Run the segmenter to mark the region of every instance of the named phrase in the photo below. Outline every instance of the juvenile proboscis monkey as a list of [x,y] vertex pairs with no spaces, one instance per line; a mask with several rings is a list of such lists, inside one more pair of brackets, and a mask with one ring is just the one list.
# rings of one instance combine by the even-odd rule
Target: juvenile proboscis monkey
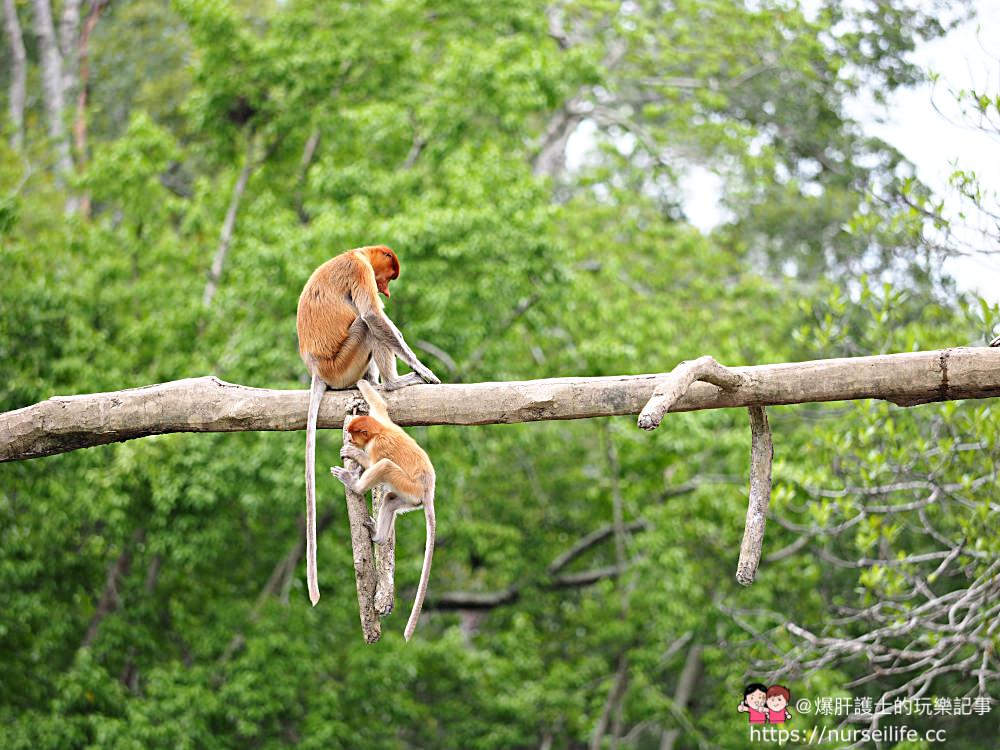
[[[317,576],[316,550],[315,457],[316,425],[320,403],[327,388],[338,389],[350,388],[363,377],[373,381],[380,375],[383,389],[392,390],[422,382],[438,384],[440,380],[416,356],[403,339],[402,334],[385,313],[379,293],[389,297],[389,282],[399,277],[400,267],[396,254],[386,246],[368,246],[345,252],[324,263],[313,272],[300,295],[297,313],[297,325],[300,354],[312,377],[307,423],[306,468],[306,494],[307,580],[310,600],[314,606],[320,598]],[[415,371],[401,377],[397,373],[396,360],[397,355]]]
[[404,631],[405,640],[410,640],[420,615],[427,588],[434,549],[436,524],[434,511],[435,471],[425,451],[401,428],[392,422],[388,414],[386,403],[368,382],[362,381],[357,384],[370,408],[370,415],[352,418],[346,428],[351,440],[342,447],[341,458],[353,460],[365,470],[358,475],[343,467],[332,467],[331,471],[350,491],[364,493],[377,484],[385,485],[386,491],[374,528],[373,542],[380,544],[385,542],[394,526],[396,514],[424,508],[426,527],[425,549],[420,578],[412,610]]

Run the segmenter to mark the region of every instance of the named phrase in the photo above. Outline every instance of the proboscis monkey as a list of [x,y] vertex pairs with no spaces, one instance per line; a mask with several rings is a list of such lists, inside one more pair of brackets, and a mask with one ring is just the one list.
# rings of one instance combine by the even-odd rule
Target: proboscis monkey
[[[300,295],[297,313],[297,325],[300,354],[312,377],[307,423],[306,467],[306,494],[307,580],[310,600],[314,606],[319,599],[316,558],[315,463],[315,440],[318,411],[325,389],[349,389],[364,377],[374,380],[381,375],[383,389],[393,390],[423,381],[436,384],[441,382],[416,356],[405,342],[399,330],[384,312],[379,293],[389,297],[389,282],[399,277],[400,267],[396,254],[386,246],[368,246],[345,252],[324,263],[313,272]],[[402,377],[397,374],[396,355],[415,371]]]
[[426,452],[402,429],[389,419],[386,403],[370,384],[362,380],[357,384],[370,408],[370,415],[353,417],[346,428],[351,440],[342,447],[341,456],[354,461],[364,469],[363,473],[356,474],[344,467],[332,467],[331,471],[350,491],[364,493],[379,483],[386,486],[386,493],[376,521],[372,541],[378,544],[384,543],[393,527],[396,514],[423,508],[426,522],[426,542],[421,574],[412,610],[404,631],[405,640],[410,640],[419,618],[426,593],[434,550],[436,525],[434,507],[435,471]]

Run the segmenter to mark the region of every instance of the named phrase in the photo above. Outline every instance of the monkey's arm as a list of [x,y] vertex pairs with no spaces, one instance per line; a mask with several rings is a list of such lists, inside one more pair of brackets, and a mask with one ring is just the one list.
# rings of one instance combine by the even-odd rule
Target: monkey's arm
[[359,477],[343,467],[332,467],[330,472],[350,490],[359,493],[365,493],[377,484],[388,484],[392,491],[409,501],[411,505],[419,506],[422,500],[422,485],[389,458],[383,458],[373,464]]
[[364,469],[370,468],[371,464],[371,460],[367,453],[356,445],[350,443],[346,443],[341,447],[340,455],[342,459],[349,459],[354,461],[360,465]]

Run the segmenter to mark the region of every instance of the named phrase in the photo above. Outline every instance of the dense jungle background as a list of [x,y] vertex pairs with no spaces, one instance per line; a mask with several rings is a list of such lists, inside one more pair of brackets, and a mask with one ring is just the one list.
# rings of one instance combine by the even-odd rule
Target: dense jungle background
[[[859,96],[876,102],[926,77],[910,54],[976,10],[964,3],[682,0],[320,2],[316,0],[4,0],[5,33],[0,60],[3,135],[0,154],[0,412],[55,396],[118,389],[206,374],[261,388],[307,388],[294,332],[297,295],[314,267],[347,247],[385,242],[403,262],[387,310],[422,359],[446,382],[657,372],[707,352],[729,366],[985,344],[1000,316],[997,305],[962,292],[941,268],[944,258],[966,251],[955,222],[978,217],[996,237],[996,205],[976,180],[977,165],[957,165],[953,187],[968,211],[952,217],[893,146],[869,136],[848,111]],[[749,433],[744,409],[672,415],[651,435],[629,418],[509,426],[413,428],[438,467],[438,546],[425,615],[411,644],[400,637],[419,571],[424,531],[417,514],[399,520],[397,607],[375,647],[361,642],[343,490],[322,468],[339,462],[340,431],[323,432],[318,445],[321,603],[309,607],[301,557],[303,432],[162,436],[0,466],[0,748],[187,748],[746,748],[747,716],[735,711],[748,681],[780,682],[792,690],[792,728],[872,726],[871,705],[912,697],[956,710],[884,716],[873,724],[947,729],[947,748],[995,748],[1000,727],[999,405],[989,400],[900,408],[872,401],[771,408],[776,480],[760,574],[750,589],[733,579],[746,508]],[[724,220],[709,232],[696,229],[684,212],[684,183],[693,168],[721,178]],[[968,112],[967,126],[998,132],[996,91],[940,91]],[[853,715],[797,711],[797,699],[850,698]],[[927,740],[885,746],[929,748]]]

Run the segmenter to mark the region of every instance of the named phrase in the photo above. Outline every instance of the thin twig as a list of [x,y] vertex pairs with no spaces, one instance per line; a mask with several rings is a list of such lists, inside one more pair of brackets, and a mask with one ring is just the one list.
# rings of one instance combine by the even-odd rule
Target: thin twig
[[252,133],[247,136],[247,146],[242,169],[234,186],[221,231],[219,243],[213,261],[203,295],[203,307],[210,307],[218,287],[226,257],[234,235],[236,216],[250,176],[254,166],[253,154],[255,146],[255,140]]

